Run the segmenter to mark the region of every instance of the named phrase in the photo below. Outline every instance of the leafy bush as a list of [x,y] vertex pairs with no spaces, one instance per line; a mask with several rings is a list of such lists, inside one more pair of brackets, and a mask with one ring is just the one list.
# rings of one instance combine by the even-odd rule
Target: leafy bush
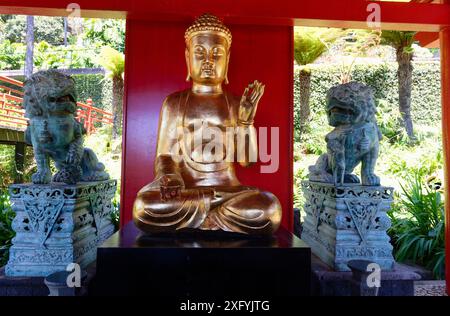
[[19,69],[23,68],[25,59],[25,54],[26,48],[24,44],[16,43],[12,43],[8,40],[4,40],[4,41],[0,43],[0,69],[5,70],[12,70]]
[[[389,173],[401,179],[405,179],[412,174],[416,174],[424,178],[441,173],[443,168],[443,159],[442,150],[439,144],[435,144],[437,148],[427,148],[428,146],[415,148],[411,148],[409,151],[405,150],[386,152],[382,154],[384,163]],[[432,146],[434,142],[430,142]]]
[[112,203],[113,209],[111,215],[111,219],[113,224],[115,228],[115,231],[119,230],[120,224],[120,196],[116,195],[113,200]]
[[85,68],[92,68],[98,66],[95,60],[98,50],[82,48],[75,45],[61,46],[53,46],[43,40],[42,42],[35,43],[34,62],[35,67],[39,69],[48,69],[57,68],[62,69]]
[[125,48],[125,20],[103,19],[85,19],[83,22],[84,31],[83,36],[87,46],[96,46],[94,47],[110,46],[118,51],[123,53]]
[[[38,70],[57,68],[61,69],[84,68],[89,68],[100,67],[96,60],[100,51],[99,49],[81,48],[75,45],[61,46],[54,46],[45,41],[43,41],[34,43],[34,65]],[[6,40],[0,43],[0,69],[7,70],[18,70],[24,68],[24,63],[26,50],[26,46],[21,43],[13,43],[8,40]]]
[[377,108],[377,122],[382,134],[387,140],[390,144],[409,144],[407,135],[405,129],[402,125],[402,120],[401,115],[398,109],[390,107],[390,106],[386,100],[381,99],[378,103]]
[[[15,163],[15,147],[11,145],[0,144],[0,189],[7,186],[14,182],[18,175],[18,171]],[[34,171],[35,173],[36,166],[35,162],[33,158],[33,152],[31,146],[26,146],[25,155],[24,174],[22,174],[23,179],[25,182],[30,181],[31,175]]]
[[7,261],[9,256],[9,247],[10,249],[12,238],[16,235],[12,228],[12,222],[14,218],[15,214],[12,210],[7,190],[1,188],[0,193],[0,267],[4,265]]
[[445,248],[445,224],[444,205],[441,193],[432,185],[429,186],[421,174],[415,174],[409,177],[407,183],[402,187],[402,191],[388,214],[392,222],[392,227],[388,230],[395,248],[395,259],[402,262],[409,260],[422,265],[432,270],[435,278],[444,278]]
[[85,138],[84,145],[94,150],[98,158],[105,166],[106,171],[107,171],[112,179],[118,179],[118,189],[115,198],[118,206],[118,204],[120,193],[120,187],[121,167],[121,155],[115,153],[120,153],[122,149],[122,143],[120,138],[116,140],[112,140],[112,126],[108,125],[109,126],[104,126],[98,129],[96,133],[90,135]]
[[301,181],[306,179],[308,173],[306,168],[299,168],[296,173],[294,177],[294,197],[293,195],[294,208],[297,208],[302,209],[305,201],[304,200],[301,184]]
[[[55,45],[63,43],[64,39],[64,25],[63,18],[55,17],[35,16],[34,23],[35,42],[45,41]],[[26,16],[22,15],[15,15],[13,16],[8,16],[4,26],[5,38],[16,43],[25,43],[26,29]]]
[[72,75],[76,83],[78,98],[79,102],[85,102],[88,98],[92,98],[94,106],[105,110],[111,112],[112,110],[112,80],[102,74],[90,74],[86,75]]

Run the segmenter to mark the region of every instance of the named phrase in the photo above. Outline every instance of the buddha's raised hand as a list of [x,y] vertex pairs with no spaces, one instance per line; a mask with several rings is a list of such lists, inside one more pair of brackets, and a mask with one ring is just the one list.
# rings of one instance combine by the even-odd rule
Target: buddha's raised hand
[[254,119],[259,101],[263,95],[265,86],[261,83],[256,80],[254,82],[248,85],[244,92],[240,101],[240,104],[238,116],[238,122],[241,124],[249,125],[253,124]]

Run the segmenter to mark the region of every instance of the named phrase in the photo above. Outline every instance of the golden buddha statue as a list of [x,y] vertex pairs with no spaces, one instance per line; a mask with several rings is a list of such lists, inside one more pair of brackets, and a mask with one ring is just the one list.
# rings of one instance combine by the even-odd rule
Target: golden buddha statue
[[258,103],[264,92],[264,85],[256,81],[250,84],[239,98],[223,90],[222,83],[228,83],[227,75],[232,37],[228,28],[215,16],[208,14],[203,14],[187,30],[185,35],[186,48],[185,53],[188,74],[187,80],[192,80],[192,88],[169,95],[165,100],[161,109],[155,166],[155,180],[141,189],[138,193],[133,208],[133,219],[138,228],[148,233],[167,232],[174,232],[186,229],[217,230],[255,235],[270,235],[278,229],[281,219],[281,206],[279,200],[271,193],[252,187],[241,185],[235,174],[233,162],[237,160],[243,166],[247,166],[256,161],[258,148],[257,143],[256,130],[253,123]]

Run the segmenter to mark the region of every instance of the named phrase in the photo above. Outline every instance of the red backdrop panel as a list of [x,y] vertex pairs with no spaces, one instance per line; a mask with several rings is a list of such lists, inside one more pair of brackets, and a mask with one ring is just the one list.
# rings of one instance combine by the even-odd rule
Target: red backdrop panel
[[[160,23],[135,20],[128,20],[127,25],[126,75],[126,91],[122,183],[122,204],[121,224],[127,223],[132,217],[132,204],[139,189],[153,179],[153,164],[156,146],[159,113],[164,97],[173,92],[190,86],[185,82],[186,70],[184,55],[184,32],[188,25],[181,23]],[[292,28],[285,26],[268,26],[260,27],[244,25],[231,25],[233,40],[231,51],[229,75],[230,84],[224,87],[240,96],[249,82],[257,79],[266,85],[265,93],[260,103],[255,121],[255,126],[275,127],[279,127],[279,167],[276,173],[260,173],[260,162],[249,168],[238,168],[238,176],[242,183],[255,186],[273,192],[281,201],[283,208],[282,226],[292,229],[292,171],[293,161],[292,154],[293,92]]]

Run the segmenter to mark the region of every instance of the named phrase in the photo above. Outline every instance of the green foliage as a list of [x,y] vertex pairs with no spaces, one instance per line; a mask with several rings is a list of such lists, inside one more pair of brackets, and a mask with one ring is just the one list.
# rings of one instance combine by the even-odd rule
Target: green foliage
[[319,57],[327,50],[327,46],[325,44],[320,38],[315,36],[312,34],[295,34],[294,43],[294,58],[298,65],[306,65],[311,63],[315,61]]
[[124,72],[125,62],[124,54],[108,46],[105,46],[101,48],[99,57],[98,62],[108,73],[109,78],[113,78],[122,77]]
[[320,155],[326,152],[326,143],[324,137],[327,133],[331,131],[332,129],[328,124],[326,115],[316,115],[315,119],[311,120],[306,128],[304,133],[299,136],[298,130],[295,131],[295,137],[299,140],[299,144],[302,144],[300,151],[304,154],[309,154]]
[[423,265],[432,270],[436,278],[444,278],[444,273],[445,225],[444,204],[441,193],[432,186],[428,186],[422,175],[418,174],[412,174],[407,179],[407,183],[402,187],[402,192],[398,197],[391,210],[389,215],[393,224],[389,231],[396,250],[395,253],[396,260],[401,262],[409,260],[419,264]]
[[414,42],[414,38],[417,32],[411,31],[395,31],[383,30],[381,36],[381,45],[389,45],[397,49],[403,49],[403,53],[407,53],[412,54],[414,51],[412,45]]
[[301,186],[301,182],[302,180],[306,180],[308,174],[307,169],[303,168],[299,168],[296,172],[294,176],[294,197],[293,195],[294,208],[297,208],[302,209],[305,201],[303,195]]
[[[99,128],[95,134],[92,134],[85,138],[84,145],[94,150],[98,158],[105,166],[106,171],[107,171],[112,179],[120,179],[121,177],[121,155],[115,153],[120,153],[122,149],[122,145],[121,138],[114,140],[112,138],[112,126],[109,125]],[[120,181],[118,180],[118,189],[116,193],[115,199],[117,206],[119,201],[120,191]]]
[[[411,174],[417,174],[424,178],[441,172],[443,165],[443,161],[442,148],[439,142],[434,142],[429,139],[429,145],[421,148],[410,148],[408,153],[405,157],[405,150],[397,151],[392,151],[386,159],[385,164],[388,172],[393,175],[400,178],[406,178]],[[428,148],[430,147],[436,147],[434,148]]]
[[7,261],[9,256],[9,249],[11,246],[11,241],[15,234],[12,228],[12,222],[14,218],[15,214],[12,210],[10,201],[9,199],[9,195],[6,189],[1,189],[0,192],[0,267],[4,265]]
[[[15,162],[15,146],[11,145],[0,144],[0,188],[4,188],[13,183],[17,176],[19,171],[17,170]],[[34,162],[33,155],[32,146],[26,146],[25,157],[24,174],[22,175],[25,181],[30,181],[31,173],[35,171],[36,166]]]
[[342,36],[337,40],[337,44],[342,47],[342,51],[347,55],[354,56],[364,56],[370,48],[374,47],[378,45],[380,41],[380,35],[379,31],[373,30],[349,29],[344,32],[346,32],[345,36]]
[[408,144],[408,138],[405,130],[402,125],[402,118],[400,113],[398,109],[394,108],[384,99],[379,99],[377,107],[377,122],[380,129],[382,133],[386,140],[392,144]]
[[[89,68],[98,67],[99,65],[96,61],[96,57],[99,52],[92,49],[81,48],[75,45],[61,46],[54,46],[44,41],[42,41],[34,44],[34,66],[38,69],[60,68],[64,69],[75,68]],[[7,39],[0,44],[0,69],[7,70],[15,70],[22,69],[24,65],[26,46],[21,43],[12,43]]]
[[108,78],[101,74],[89,74],[87,75],[72,75],[76,83],[78,98],[79,102],[85,102],[87,99],[92,98],[94,106],[112,112],[112,81]]
[[[440,96],[440,67],[439,62],[414,62],[412,98],[411,96],[413,121],[417,124],[430,125],[441,115]],[[398,100],[397,63],[381,63],[379,64],[357,64],[353,67],[351,76],[353,80],[362,82],[374,88],[376,101],[387,109],[398,110]],[[311,110],[310,121],[318,123],[310,129],[313,131],[318,128],[323,124],[327,125],[324,115],[324,106],[325,96],[328,89],[340,82],[340,65],[310,65],[312,70],[311,81],[311,89],[310,106]],[[299,111],[300,107],[299,74],[299,69],[296,69],[294,80],[294,125],[295,131],[299,130],[300,126]],[[297,134],[296,141],[300,141]]]
[[111,221],[115,228],[115,231],[119,230],[120,224],[120,196],[118,196],[116,195],[112,201],[112,205],[113,209],[111,215]]
[[0,70],[10,70],[21,69],[24,65],[26,48],[25,45],[18,43],[12,43],[8,40],[4,40],[4,41],[0,43]]
[[333,29],[314,28],[306,27],[297,28],[294,38],[294,59],[298,65],[306,65],[314,62],[318,58],[325,52],[327,51],[329,44],[336,40],[340,33],[340,31]]
[[[99,66],[97,58],[103,46],[109,46],[119,52],[123,53],[125,45],[125,20],[83,19],[83,27],[84,31],[81,35],[84,42],[82,47],[79,41],[75,46],[75,37],[69,37],[69,42],[72,45],[63,46],[64,36],[63,18],[45,17],[35,16],[35,42],[34,61],[36,69],[63,68],[90,68]],[[24,65],[26,47],[25,45],[26,23],[26,16],[14,16],[2,15],[0,19],[0,69],[10,69],[15,70],[22,69]],[[115,70],[120,72],[120,59],[117,58],[118,54],[114,57],[109,51],[109,58],[114,61],[116,66]]]
[[58,68],[62,69],[85,68],[91,68],[96,67],[95,57],[97,54],[94,50],[82,48],[75,45],[61,46],[53,46],[44,41],[35,44],[34,61],[35,67],[39,69],[45,69]]
[[337,42],[334,48],[341,51],[345,55],[341,57],[342,63],[340,69],[339,79],[340,83],[347,83],[351,81],[353,68],[358,57],[366,56],[369,50],[376,47],[379,47],[381,36],[381,32],[377,30],[370,31],[368,30],[357,30],[352,29],[348,30],[346,36],[341,36]]
[[125,21],[121,20],[89,19],[85,19],[83,23],[84,29],[83,38],[84,36],[85,45],[99,48],[103,46],[109,46],[122,53],[124,52],[125,48]]
[[[35,16],[34,21],[34,30],[35,42],[45,41],[53,45],[58,45],[63,43],[64,39],[64,25],[63,18],[55,17]],[[25,43],[26,29],[26,16],[22,15],[15,15],[7,19],[4,26],[5,38],[14,43]]]

